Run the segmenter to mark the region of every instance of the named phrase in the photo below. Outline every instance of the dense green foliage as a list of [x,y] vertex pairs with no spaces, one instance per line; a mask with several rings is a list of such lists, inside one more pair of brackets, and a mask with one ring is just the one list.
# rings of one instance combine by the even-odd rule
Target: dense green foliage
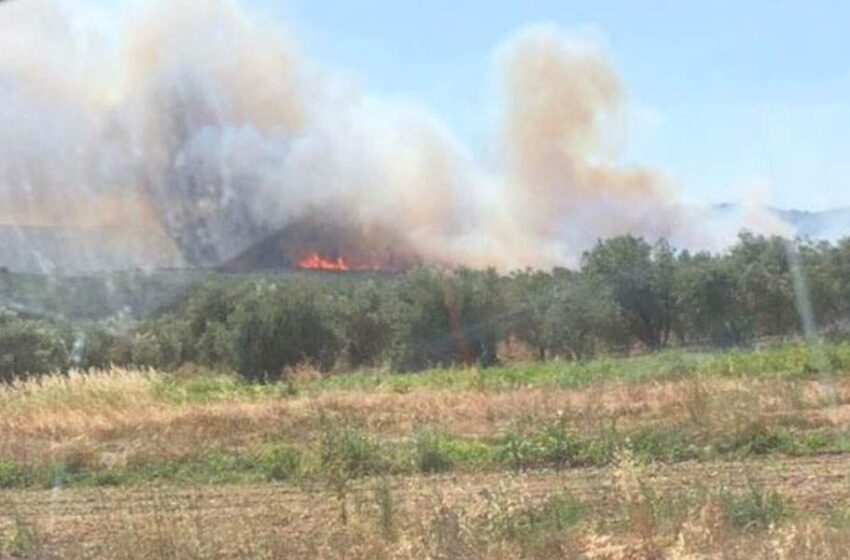
[[68,361],[68,344],[63,338],[63,333],[54,325],[37,321],[26,321],[10,316],[0,315],[0,380],[8,380],[29,374],[42,374],[64,369]]
[[[752,345],[755,341],[795,339],[803,334],[802,312],[810,308],[821,333],[843,333],[850,313],[850,242],[789,244],[786,240],[742,234],[736,246],[721,254],[678,252],[663,242],[653,246],[629,235],[600,242],[584,255],[576,270],[518,271],[503,277],[492,271],[418,269],[402,276],[371,274],[331,275],[311,273],[211,278],[140,323],[112,320],[83,324],[20,312],[0,324],[0,375],[6,378],[70,367],[101,367],[112,364],[174,369],[190,363],[236,371],[251,381],[277,378],[306,363],[322,371],[390,367],[401,372],[456,365],[494,366],[504,348],[523,348],[534,358],[584,359],[601,354],[660,350],[670,347],[708,348]],[[87,293],[76,305],[92,299],[99,305],[111,296]],[[122,283],[121,302],[134,292]],[[162,280],[145,278],[149,288]],[[796,296],[804,286],[808,301]]]

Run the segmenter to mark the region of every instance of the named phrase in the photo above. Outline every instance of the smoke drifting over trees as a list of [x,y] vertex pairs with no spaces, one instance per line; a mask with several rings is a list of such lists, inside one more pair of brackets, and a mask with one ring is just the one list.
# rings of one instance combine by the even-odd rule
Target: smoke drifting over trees
[[496,69],[503,87],[498,167],[475,161],[439,120],[419,109],[377,102],[345,87],[302,52],[290,32],[250,16],[235,0],[169,0],[148,3],[114,34],[102,35],[82,8],[45,1],[12,2],[0,7],[0,121],[0,224],[15,227],[24,238],[33,227],[83,228],[108,234],[99,237],[127,255],[127,265],[220,265],[277,231],[305,219],[348,224],[364,241],[381,236],[381,247],[394,246],[427,262],[508,268],[572,263],[600,237],[630,233],[653,239],[664,237],[681,246],[716,246],[732,239],[743,224],[736,222],[721,234],[705,235],[711,216],[679,205],[672,182],[650,167],[620,167],[609,139],[620,136],[627,108],[625,90],[601,46],[554,27],[534,26],[521,29],[497,49]]

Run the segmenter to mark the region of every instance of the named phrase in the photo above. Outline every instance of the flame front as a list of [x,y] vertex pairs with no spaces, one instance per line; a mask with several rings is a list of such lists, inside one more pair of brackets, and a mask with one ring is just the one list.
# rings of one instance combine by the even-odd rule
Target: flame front
[[354,264],[350,263],[343,257],[336,257],[334,258],[323,256],[317,252],[313,252],[301,259],[297,262],[297,266],[302,269],[328,271],[344,272],[355,271],[376,271],[381,269],[380,266],[368,264]]

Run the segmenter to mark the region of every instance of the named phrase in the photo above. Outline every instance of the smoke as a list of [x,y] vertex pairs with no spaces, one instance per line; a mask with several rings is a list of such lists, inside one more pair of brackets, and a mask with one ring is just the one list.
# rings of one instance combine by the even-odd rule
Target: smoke
[[[0,222],[21,231],[38,226],[107,231],[110,244],[122,247],[128,264],[218,266],[278,232],[309,223],[310,234],[321,238],[322,224],[338,239],[340,223],[353,233],[347,237],[378,245],[383,253],[412,254],[428,262],[506,267],[570,264],[598,238],[627,232],[691,245],[710,241],[702,214],[677,203],[674,182],[652,168],[618,165],[618,147],[625,143],[626,93],[602,46],[552,27],[532,26],[521,30],[497,50],[496,63],[503,96],[498,165],[474,160],[442,124],[419,108],[373,99],[342,83],[300,51],[290,32],[251,17],[233,0],[162,0],[136,8],[123,26],[97,24],[90,11],[50,1],[29,0],[0,6],[0,196]],[[101,265],[94,254],[89,265]]]
[[653,237],[668,236],[681,226],[670,203],[674,189],[670,181],[653,169],[640,167],[619,167],[616,162],[626,115],[624,87],[610,65],[601,46],[566,34],[554,27],[532,26],[520,31],[501,49],[498,58],[505,94],[503,141],[508,168],[504,174],[515,231],[513,238],[524,238],[529,246],[523,253],[528,261],[535,256],[535,248],[548,246],[549,255],[536,255],[556,262],[572,256],[599,238],[625,233],[636,233]]

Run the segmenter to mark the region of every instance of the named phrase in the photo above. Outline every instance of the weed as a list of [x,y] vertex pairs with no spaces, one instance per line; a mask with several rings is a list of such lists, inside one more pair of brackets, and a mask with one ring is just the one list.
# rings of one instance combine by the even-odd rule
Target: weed
[[375,439],[353,428],[345,427],[323,418],[319,457],[322,473],[335,494],[339,505],[339,521],[344,525],[348,523],[347,496],[351,479],[362,476],[385,473],[386,463],[382,455],[380,446]]
[[580,455],[582,444],[568,427],[566,419],[563,414],[559,414],[558,420],[544,427],[541,434],[540,443],[542,459],[547,463],[559,469],[570,467],[576,464]]
[[750,531],[763,530],[781,523],[789,518],[792,512],[790,505],[784,497],[775,490],[767,490],[750,482],[747,490],[742,493],[734,493],[724,489],[720,494],[720,499],[727,521],[735,528]]
[[13,558],[37,558],[41,547],[41,539],[34,525],[16,516],[11,527],[3,534],[0,543],[0,552],[3,556],[7,556]]
[[512,537],[524,540],[534,540],[549,532],[561,531],[578,525],[584,518],[586,511],[585,505],[568,492],[562,491],[549,497],[541,504],[523,509],[515,514],[512,527]]
[[540,448],[534,439],[516,429],[511,429],[504,434],[499,440],[497,444],[498,448],[497,455],[501,461],[509,465],[514,471],[518,472],[522,471],[531,466],[538,460],[541,455]]
[[850,529],[850,508],[845,504],[834,506],[828,515],[828,522],[830,526],[839,529]]
[[356,429],[325,421],[322,427],[319,456],[321,467],[330,472],[342,473],[349,477],[357,477],[386,472],[388,465],[382,453],[381,446],[375,438]]
[[776,429],[765,421],[756,419],[749,422],[735,432],[729,440],[721,444],[721,450],[728,453],[737,453],[743,455],[762,455],[777,451],[788,450],[793,444],[793,440],[786,430]]
[[0,488],[11,488],[28,486],[32,482],[30,474],[27,470],[9,460],[0,460]]
[[629,434],[628,441],[637,459],[643,462],[661,461],[666,462],[677,462],[696,458],[699,452],[697,448],[692,444],[692,438],[688,432],[677,427],[667,428],[646,427],[635,430]]
[[496,447],[489,442],[473,439],[454,437],[442,435],[441,448],[446,458],[452,466],[462,466],[471,469],[483,469],[491,467],[498,461],[496,457]]
[[258,457],[258,463],[268,479],[277,481],[292,480],[299,478],[303,473],[303,461],[302,454],[299,450],[287,445],[273,445],[261,450]]
[[435,432],[421,432],[416,436],[415,443],[414,459],[416,468],[419,472],[433,474],[447,471],[452,468],[452,462],[446,449],[443,436]]
[[375,500],[378,506],[379,512],[379,526],[384,537],[389,541],[395,541],[397,538],[397,534],[395,522],[395,512],[396,506],[393,491],[389,480],[385,477],[381,477],[379,480],[375,489]]

